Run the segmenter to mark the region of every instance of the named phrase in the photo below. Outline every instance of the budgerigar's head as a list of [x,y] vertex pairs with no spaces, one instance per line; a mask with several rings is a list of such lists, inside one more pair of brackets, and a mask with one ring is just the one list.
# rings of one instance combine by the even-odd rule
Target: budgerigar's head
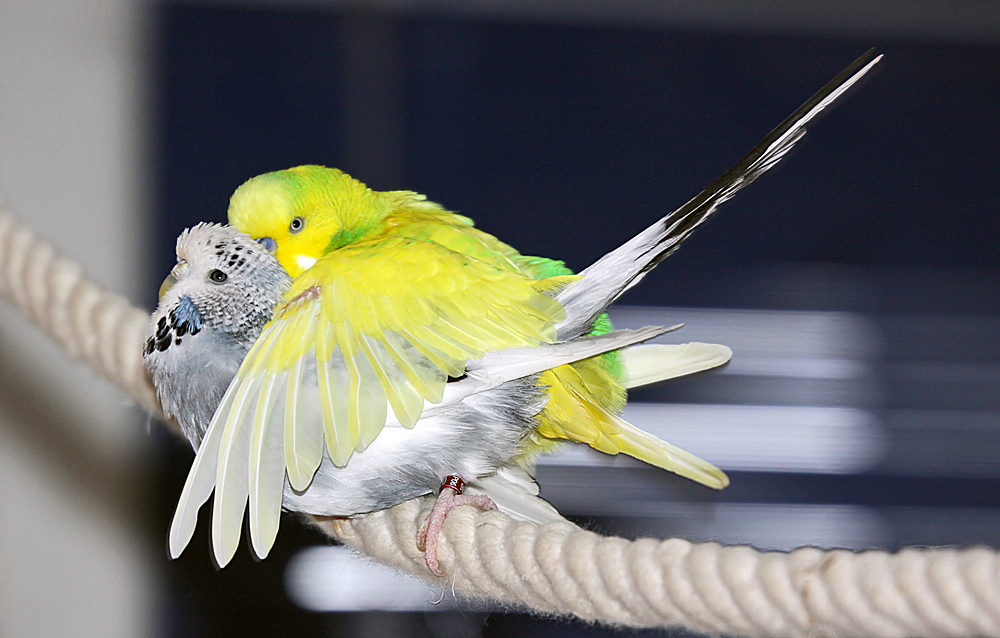
[[290,284],[290,278],[268,250],[234,228],[212,224],[200,224],[182,233],[177,242],[177,264],[161,288],[160,304],[152,316],[143,354],[144,362],[151,376],[165,414],[175,417],[186,437],[197,448],[215,410],[235,373]]
[[202,223],[183,232],[176,243],[177,263],[161,287],[159,307],[154,315],[154,324],[145,345],[145,355],[179,345],[186,336],[195,336],[206,326],[225,338],[248,346],[254,341],[289,285],[290,278],[267,249],[233,227]]
[[256,176],[240,186],[232,196],[228,213],[229,223],[267,246],[292,277],[296,277],[329,251],[357,241],[380,223],[387,213],[390,203],[383,193],[376,192],[339,170],[320,166],[308,165]]

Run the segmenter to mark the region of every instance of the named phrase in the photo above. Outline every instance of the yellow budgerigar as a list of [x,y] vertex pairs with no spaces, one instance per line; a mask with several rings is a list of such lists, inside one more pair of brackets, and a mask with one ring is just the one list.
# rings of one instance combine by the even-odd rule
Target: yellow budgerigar
[[[446,514],[457,504],[496,505],[515,516],[544,521],[552,510],[508,495],[516,483],[532,498],[533,483],[518,468],[530,470],[533,457],[562,441],[582,442],[609,454],[624,453],[717,489],[729,484],[726,475],[711,464],[638,429],[620,418],[627,388],[717,366],[729,360],[729,348],[704,344],[677,346],[635,345],[665,330],[614,331],[604,309],[668,255],[723,202],[778,161],[804,133],[806,124],[879,61],[869,53],[851,65],[779,126],[738,163],[697,196],[579,274],[571,274],[561,262],[522,255],[464,218],[410,191],[377,192],[337,169],[305,165],[252,178],[232,195],[228,222],[257,242],[242,239],[231,230],[194,229],[179,241],[175,284],[162,299],[147,346],[147,360],[169,413],[188,409],[177,397],[213,391],[195,414],[179,415],[198,451],[172,525],[169,550],[178,556],[192,535],[198,510],[214,490],[213,545],[218,564],[225,565],[236,552],[248,499],[254,552],[265,557],[274,540],[281,508],[321,515],[349,516],[381,509],[440,489],[440,497],[417,542],[427,546],[427,564],[438,574],[435,539]],[[181,375],[173,358],[193,326],[206,330],[240,331],[242,347],[230,350],[239,372],[214,372],[210,383],[187,358]],[[292,279],[290,283],[266,267],[272,255]],[[251,305],[271,319],[240,322]],[[220,404],[206,424],[205,405]],[[226,290],[233,307],[217,301]],[[477,492],[462,495],[466,480]]]

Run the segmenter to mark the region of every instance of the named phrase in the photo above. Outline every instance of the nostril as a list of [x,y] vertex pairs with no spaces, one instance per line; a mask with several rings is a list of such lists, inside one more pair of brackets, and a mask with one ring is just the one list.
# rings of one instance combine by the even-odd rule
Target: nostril
[[259,237],[256,241],[260,244],[267,250],[272,253],[276,250],[277,246],[276,242],[273,238],[267,237]]

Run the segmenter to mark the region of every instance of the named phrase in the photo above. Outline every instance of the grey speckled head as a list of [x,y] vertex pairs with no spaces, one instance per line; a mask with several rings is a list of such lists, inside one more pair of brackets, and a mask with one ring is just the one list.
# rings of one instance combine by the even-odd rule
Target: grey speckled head
[[225,390],[246,354],[290,284],[290,278],[271,253],[248,236],[229,226],[202,223],[183,232],[177,240],[176,252],[178,260],[161,292],[160,304],[152,316],[149,332],[144,344],[143,356],[164,410],[170,416],[176,417],[188,439],[197,446]]

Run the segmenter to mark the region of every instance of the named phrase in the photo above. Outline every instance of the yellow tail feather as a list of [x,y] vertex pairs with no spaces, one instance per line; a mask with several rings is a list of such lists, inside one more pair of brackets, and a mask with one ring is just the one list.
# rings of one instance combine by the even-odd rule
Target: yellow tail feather
[[540,416],[539,435],[545,439],[554,440],[563,439],[587,444],[599,451],[609,454],[623,453],[660,468],[668,470],[712,488],[720,490],[729,484],[729,478],[715,466],[679,448],[637,428],[591,399],[585,380],[573,366],[565,365],[543,373],[538,383],[549,387],[549,401]]

